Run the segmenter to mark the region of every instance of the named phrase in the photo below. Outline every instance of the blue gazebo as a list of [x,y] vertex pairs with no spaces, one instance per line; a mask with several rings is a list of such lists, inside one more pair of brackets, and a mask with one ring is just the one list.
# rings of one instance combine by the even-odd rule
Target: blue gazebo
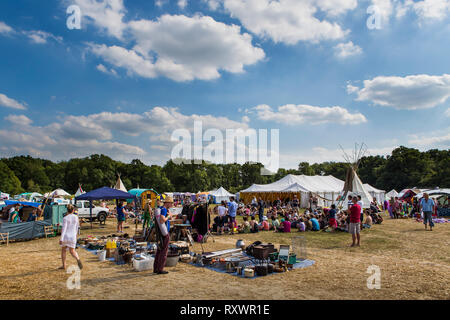
[[111,200],[116,199],[114,200],[123,199],[125,200],[130,199],[136,199],[136,196],[130,193],[121,191],[121,190],[114,189],[107,187],[103,187],[81,195],[75,198],[75,202],[79,200],[84,200],[89,201],[90,205],[91,229],[92,227],[92,200]]

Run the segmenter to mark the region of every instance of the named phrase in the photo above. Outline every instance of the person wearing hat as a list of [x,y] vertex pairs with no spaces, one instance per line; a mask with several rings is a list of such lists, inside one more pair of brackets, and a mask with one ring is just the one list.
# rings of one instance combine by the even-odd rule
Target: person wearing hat
[[145,230],[146,228],[150,229],[151,227],[151,218],[152,210],[151,206],[152,200],[150,199],[148,199],[146,206],[145,204],[143,219],[143,229]]
[[155,213],[155,217],[156,223],[159,229],[158,235],[159,237],[158,245],[155,257],[154,266],[154,274],[167,274],[168,272],[163,270],[166,263],[170,238],[170,221],[171,215],[168,211],[173,205],[173,197],[166,197],[163,201],[163,206],[157,209]]

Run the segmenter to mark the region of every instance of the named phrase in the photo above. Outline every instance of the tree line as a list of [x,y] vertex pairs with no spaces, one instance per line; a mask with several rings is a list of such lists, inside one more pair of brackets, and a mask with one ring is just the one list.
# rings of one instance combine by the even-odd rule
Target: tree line
[[[139,188],[152,188],[159,192],[193,192],[213,190],[221,186],[234,193],[255,184],[267,184],[278,180],[289,174],[322,175],[332,175],[344,181],[348,163],[342,162],[327,162],[310,164],[302,161],[296,169],[279,169],[276,174],[267,176],[260,174],[262,165],[249,163],[242,164],[216,164],[204,162],[200,164],[188,163],[178,164],[170,160],[163,166],[145,164],[137,159],[127,163],[116,161],[105,155],[92,155],[87,157],[58,162],[26,156],[19,156],[0,159],[0,190],[13,195],[25,192],[34,192],[45,193],[60,187],[74,195],[80,183],[84,190],[88,191],[105,186],[113,186],[119,174],[127,189]],[[450,187],[450,150],[441,150],[433,149],[425,152],[401,146],[393,151],[390,156],[366,156],[361,159],[358,174],[363,182],[387,191],[395,188],[399,191],[406,187]]]

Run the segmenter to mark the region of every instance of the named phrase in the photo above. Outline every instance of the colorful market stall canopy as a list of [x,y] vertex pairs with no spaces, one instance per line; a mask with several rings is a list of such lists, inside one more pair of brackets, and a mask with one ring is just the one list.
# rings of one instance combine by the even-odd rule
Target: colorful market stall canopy
[[5,203],[6,206],[14,205],[16,204],[20,204],[22,206],[27,206],[37,208],[43,203],[31,202],[21,201],[7,200],[6,200]]
[[127,192],[123,192],[123,191],[106,187],[103,187],[84,194],[75,198],[77,201],[80,200],[86,200],[90,201],[95,200],[103,200],[124,199],[134,199],[137,197]]
[[[430,196],[446,196],[444,195],[450,196],[450,189],[448,188],[445,188],[441,189],[435,189],[426,191],[429,195]],[[418,194],[414,197],[420,198],[419,199],[423,197],[423,194],[426,192],[422,192]]]

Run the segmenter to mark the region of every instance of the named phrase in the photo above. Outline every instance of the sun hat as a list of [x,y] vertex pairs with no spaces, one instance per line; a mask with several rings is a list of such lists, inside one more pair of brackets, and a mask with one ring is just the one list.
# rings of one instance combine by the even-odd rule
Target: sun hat
[[172,197],[167,196],[163,201],[165,203],[173,203],[174,201]]

